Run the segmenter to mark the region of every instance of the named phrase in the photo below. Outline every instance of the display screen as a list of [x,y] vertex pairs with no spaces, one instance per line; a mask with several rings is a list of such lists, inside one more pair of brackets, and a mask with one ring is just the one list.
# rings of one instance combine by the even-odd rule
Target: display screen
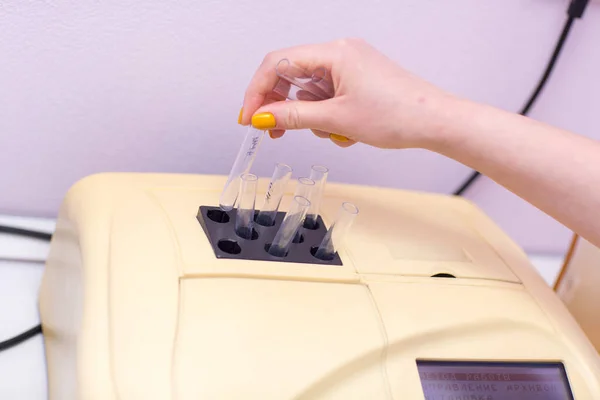
[[527,363],[440,361],[425,361],[417,360],[417,366],[424,394],[426,400],[574,400],[564,367],[562,363]]

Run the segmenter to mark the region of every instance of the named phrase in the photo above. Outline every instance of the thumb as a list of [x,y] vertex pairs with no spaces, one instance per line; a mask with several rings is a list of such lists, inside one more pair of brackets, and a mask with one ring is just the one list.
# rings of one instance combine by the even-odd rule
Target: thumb
[[340,119],[335,116],[339,114],[339,108],[335,98],[322,101],[281,101],[272,103],[259,108],[254,114],[252,118],[252,126],[258,129],[279,129],[284,130],[307,129],[314,129],[327,132],[338,132],[340,127],[339,124]]

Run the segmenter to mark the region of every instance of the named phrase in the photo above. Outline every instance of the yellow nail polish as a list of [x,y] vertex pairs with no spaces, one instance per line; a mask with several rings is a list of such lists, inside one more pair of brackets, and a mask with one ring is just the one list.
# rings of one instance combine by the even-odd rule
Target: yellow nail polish
[[331,133],[333,134],[330,134],[330,138],[333,140],[340,142],[347,142],[350,140],[346,137],[341,135],[335,134]]
[[243,108],[241,108],[238,119],[238,124],[242,124],[243,110]]
[[258,129],[266,130],[276,127],[276,121],[274,115],[270,113],[261,113],[253,116],[252,119],[252,126]]

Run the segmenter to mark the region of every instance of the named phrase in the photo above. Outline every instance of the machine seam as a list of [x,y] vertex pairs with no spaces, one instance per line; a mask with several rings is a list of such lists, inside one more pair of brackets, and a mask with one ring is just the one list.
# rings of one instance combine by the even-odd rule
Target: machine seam
[[173,400],[177,400],[177,394],[175,380],[175,364],[178,338],[179,334],[179,325],[184,304],[183,287],[181,284],[181,279],[178,279],[178,303],[176,319],[176,327],[174,335],[172,344],[171,359],[170,375],[171,387],[171,393]]
[[161,218],[164,222],[169,232],[169,236],[173,242],[175,249],[175,256],[177,260],[177,305],[176,317],[172,344],[171,349],[170,385],[171,389],[171,394],[174,400],[178,399],[177,398],[175,379],[175,369],[177,346],[177,342],[179,334],[179,327],[182,311],[184,305],[183,298],[184,298],[183,294],[182,277],[184,277],[184,264],[181,252],[181,245],[173,227],[169,220],[167,211],[155,195],[152,190],[149,190],[144,192],[162,212]]
[[383,319],[374,297],[374,296],[368,283],[363,283],[363,285],[366,290],[379,322],[379,326],[381,334],[384,344],[384,346],[381,352],[380,363],[380,369],[383,376],[384,382],[385,380],[386,397],[391,400],[394,399],[391,388],[387,367],[389,341],[387,333]]

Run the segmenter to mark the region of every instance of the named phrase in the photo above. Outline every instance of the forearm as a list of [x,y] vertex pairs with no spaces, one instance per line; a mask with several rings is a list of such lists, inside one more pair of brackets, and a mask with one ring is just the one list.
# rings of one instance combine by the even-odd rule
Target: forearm
[[446,110],[447,116],[440,121],[438,136],[444,138],[431,149],[475,169],[543,211],[596,245],[600,246],[600,220],[597,216],[600,209],[600,142],[540,123],[534,120],[490,107],[456,100]]

